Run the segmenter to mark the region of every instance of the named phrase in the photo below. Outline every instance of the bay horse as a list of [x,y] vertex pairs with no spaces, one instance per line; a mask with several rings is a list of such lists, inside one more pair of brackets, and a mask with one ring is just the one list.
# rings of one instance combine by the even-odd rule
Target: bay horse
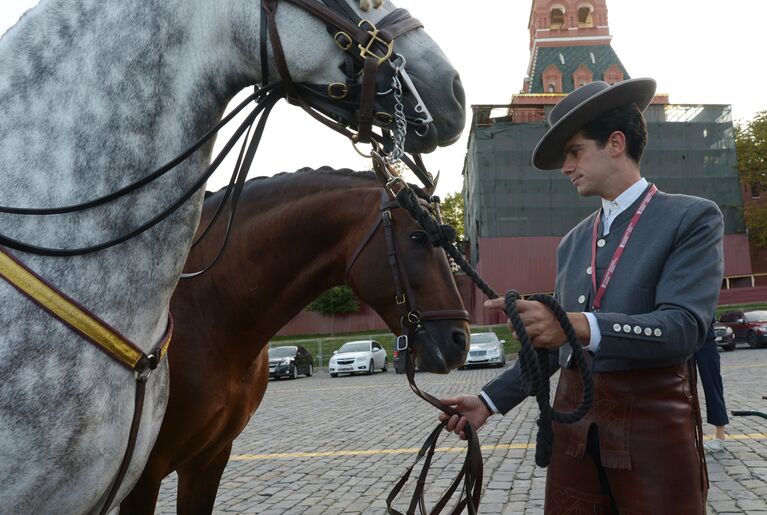
[[[262,0],[281,37],[281,61],[260,36],[261,3],[256,0],[42,0],[0,38],[0,206],[44,209],[86,203],[132,185],[192,146],[221,118],[230,99],[247,85],[276,82],[287,68],[295,83],[345,83],[346,53],[328,33],[326,24],[293,0]],[[116,506],[137,480],[159,431],[168,393],[168,367],[164,360],[147,380],[143,409],[136,410],[137,380],[132,372],[47,313],[5,281],[0,282],[0,505],[5,513],[94,513]],[[0,213],[0,235],[27,244],[10,252],[33,271],[118,331],[146,355],[166,331],[170,299],[185,262],[200,216],[204,188],[197,185],[212,157],[210,139],[169,173],[136,191],[87,210],[43,216]],[[406,151],[427,152],[456,140],[466,118],[458,74],[423,29],[414,27],[396,40],[395,52],[407,59],[407,71],[433,119],[427,132],[408,133],[403,145]],[[135,237],[101,250],[81,253],[74,250],[119,239],[173,205],[178,207],[160,222]],[[354,0],[338,0],[347,10],[376,24],[396,10],[390,3],[364,14]],[[129,437],[134,411],[143,415],[135,439]],[[406,115],[412,115],[413,93],[404,90]],[[376,103],[391,85],[376,82]],[[41,247],[74,252],[49,256]],[[124,460],[131,441],[136,443],[130,460]],[[123,463],[130,463],[123,480],[119,481]],[[304,0],[310,8],[320,2]]]
[[[175,470],[178,474],[177,513],[211,513],[219,482],[229,457],[233,440],[240,434],[263,397],[268,382],[267,344],[271,337],[315,297],[332,286],[348,283],[361,300],[373,307],[395,334],[400,334],[401,307],[395,302],[395,291],[383,228],[375,224],[383,215],[378,206],[382,191],[373,173],[306,169],[295,173],[247,182],[228,245],[220,261],[203,275],[179,283],[170,303],[176,323],[174,342],[169,351],[171,393],[161,430],[141,478],[120,506],[123,514],[153,514],[162,479]],[[464,310],[444,250],[433,247],[418,223],[404,209],[391,209],[395,242],[403,275],[407,275],[419,306],[431,310]],[[433,362],[440,353],[446,361],[443,372],[462,365],[468,345],[468,321],[459,318],[424,321],[431,338],[414,342],[420,368],[439,369]],[[218,248],[211,242],[223,236],[220,228],[207,245],[203,243],[191,251],[186,269],[198,269],[213,258]],[[206,199],[202,218],[204,227],[222,196],[222,191]],[[431,348],[438,341],[438,352]]]

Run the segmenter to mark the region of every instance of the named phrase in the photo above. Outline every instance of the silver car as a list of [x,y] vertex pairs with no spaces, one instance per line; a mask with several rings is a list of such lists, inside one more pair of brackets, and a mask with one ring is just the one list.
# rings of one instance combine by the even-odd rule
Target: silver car
[[467,355],[464,367],[486,365],[501,367],[505,366],[505,357],[504,346],[505,340],[499,340],[495,333],[489,332],[483,333],[470,334],[470,349]]

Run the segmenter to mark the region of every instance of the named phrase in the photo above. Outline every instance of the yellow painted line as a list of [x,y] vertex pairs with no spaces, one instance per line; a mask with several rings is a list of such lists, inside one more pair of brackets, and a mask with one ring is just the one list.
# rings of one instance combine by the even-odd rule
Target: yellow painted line
[[[306,388],[274,389],[267,389],[267,393],[278,394],[284,394],[331,391],[336,390],[357,390],[366,388],[371,389],[381,389],[391,387],[397,387],[408,388],[408,383],[404,383],[367,385],[355,385],[331,387],[313,388]],[[418,384],[419,388],[425,388],[445,386],[447,383],[433,382],[425,382],[421,384]],[[451,381],[448,386],[460,384],[468,384],[475,385],[481,383],[481,381]]]
[[726,365],[720,367],[723,369],[731,369],[752,368],[760,368],[767,367],[767,363],[762,363],[764,364],[757,364],[735,365]]
[[[396,449],[349,450],[306,452],[298,452],[263,454],[246,454],[232,455],[229,461],[251,461],[277,459],[304,458],[383,455],[404,454],[416,454],[421,448],[401,448]],[[484,451],[519,449],[534,449],[536,444],[513,444],[485,445],[480,447]],[[727,434],[727,440],[767,440],[767,433],[750,433],[748,434]],[[462,453],[466,451],[465,447],[438,447],[435,452]],[[703,438],[710,439],[710,435]]]

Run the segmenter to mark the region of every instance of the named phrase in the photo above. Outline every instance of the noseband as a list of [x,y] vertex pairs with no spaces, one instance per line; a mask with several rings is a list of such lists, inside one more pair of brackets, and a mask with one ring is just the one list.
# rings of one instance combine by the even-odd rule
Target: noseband
[[[407,354],[410,350],[409,340],[421,334],[428,335],[434,344],[434,348],[447,368],[444,358],[434,340],[423,325],[423,321],[442,320],[462,320],[469,321],[469,313],[465,310],[455,309],[433,310],[420,308],[410,281],[406,267],[400,265],[404,260],[395,239],[391,210],[400,207],[397,201],[390,198],[387,192],[382,191],[379,210],[381,214],[373,223],[365,237],[354,252],[345,272],[347,280],[359,256],[381,225],[384,229],[384,235],[387,248],[387,256],[395,292],[395,301],[402,311],[401,321],[402,329],[401,335],[396,338],[396,350],[400,353],[401,359],[394,365],[398,372],[404,372],[407,359]],[[418,199],[425,208],[429,208],[429,203],[422,199]]]

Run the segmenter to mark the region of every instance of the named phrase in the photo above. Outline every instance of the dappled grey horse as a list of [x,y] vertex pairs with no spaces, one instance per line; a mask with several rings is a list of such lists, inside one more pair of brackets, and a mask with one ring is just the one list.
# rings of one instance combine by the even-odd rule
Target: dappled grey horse
[[[221,118],[228,102],[241,88],[262,82],[260,50],[260,6],[257,0],[167,0],[160,2],[132,0],[42,0],[0,38],[0,206],[63,207],[106,195],[142,178],[190,146]],[[4,513],[93,513],[102,510],[126,452],[136,392],[134,375],[9,285],[0,280],[0,510]],[[181,272],[198,222],[204,188],[200,188],[164,220],[123,243],[93,252],[53,257],[31,247],[78,249],[114,239],[130,232],[172,205],[196,183],[212,158],[210,141],[171,172],[138,191],[84,211],[43,216],[0,214],[0,234],[28,245],[8,251],[29,268],[148,352],[166,332],[169,300]],[[432,119],[427,136],[406,138],[405,151],[427,152],[456,140],[466,120],[458,76],[438,47],[420,28],[397,38],[395,52],[407,60],[407,71]],[[275,18],[292,81],[322,84],[345,82],[344,53],[320,20],[286,1],[280,1]],[[168,394],[168,363],[163,361],[146,382],[146,396],[132,460],[112,506],[116,506],[138,477],[159,429]],[[395,9],[389,4],[364,14],[354,0],[347,0],[355,13],[376,23]],[[272,81],[280,80],[270,41],[267,68]]]

